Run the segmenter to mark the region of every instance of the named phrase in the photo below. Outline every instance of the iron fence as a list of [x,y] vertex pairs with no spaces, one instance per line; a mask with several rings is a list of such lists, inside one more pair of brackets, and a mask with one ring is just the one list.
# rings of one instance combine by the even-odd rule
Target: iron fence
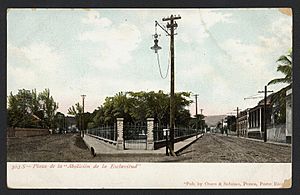
[[145,123],[139,123],[137,124],[125,124],[123,127],[123,133],[124,145],[124,149],[147,149],[147,124]]
[[[200,133],[201,130],[198,130],[186,127],[175,127],[174,130],[174,138],[184,137],[192,135],[197,135],[195,134]],[[153,137],[155,142],[164,140],[167,138],[165,137],[166,133],[165,130],[167,129],[169,131],[169,127],[166,125],[155,125],[153,131]],[[169,136],[169,132],[168,133]]]
[[156,124],[155,126],[154,124],[153,132],[153,136],[154,142],[161,141],[166,139],[164,131],[164,129],[168,129],[170,128],[166,125],[160,125]]
[[91,135],[97,136],[98,137],[103,138],[107,140],[116,141],[117,139],[117,130],[115,125],[113,126],[102,126],[95,128],[91,129],[87,129],[87,131],[86,132]]
[[195,135],[200,132],[199,130],[185,127],[175,127],[174,130],[174,137],[176,138],[180,137],[184,137],[192,135]]

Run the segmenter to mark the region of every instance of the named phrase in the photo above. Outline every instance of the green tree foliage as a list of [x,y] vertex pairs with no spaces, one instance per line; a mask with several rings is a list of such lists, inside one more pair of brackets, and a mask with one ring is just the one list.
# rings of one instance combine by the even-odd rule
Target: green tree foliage
[[59,128],[60,130],[64,129],[65,131],[67,127],[66,128],[66,124],[65,115],[63,113],[59,112],[57,112],[54,117],[55,121],[54,119],[55,123],[55,128]]
[[286,83],[291,84],[292,82],[292,50],[290,50],[287,55],[281,55],[277,61],[277,71],[283,73],[284,75],[285,76],[281,78],[277,78],[272,80],[268,83],[268,85],[280,83]]
[[68,110],[68,114],[73,115],[75,118],[77,124],[77,128],[78,126],[80,129],[81,125],[81,120],[80,120],[81,118],[80,117],[83,112],[83,108],[79,103],[75,103],[77,104],[71,106]]
[[41,109],[44,111],[44,120],[47,127],[52,128],[55,126],[54,123],[54,119],[55,113],[58,108],[58,103],[55,102],[53,98],[50,94],[50,90],[48,89],[46,89],[38,95],[38,98]]
[[268,84],[268,85],[280,83],[285,83],[290,84],[285,88],[284,88],[277,93],[275,93],[272,97],[272,103],[275,105],[273,109],[274,119],[275,124],[285,123],[286,117],[286,91],[291,88],[292,80],[292,69],[293,63],[292,54],[292,50],[290,50],[287,55],[283,55],[278,58],[277,63],[277,71],[282,73],[283,75],[284,73],[284,77],[271,80]]
[[[141,91],[139,92],[118,92],[115,96],[106,98],[104,104],[92,113],[92,117],[88,124],[89,124],[89,127],[96,127],[100,125],[113,125],[117,118],[124,118],[125,122],[137,123],[144,122],[149,117],[153,117],[160,124],[168,125],[169,121],[170,98],[168,94],[166,94],[161,91],[156,92],[152,91],[148,92]],[[175,103],[176,107],[175,116],[175,121],[176,125],[180,125],[185,126],[189,125],[190,115],[189,111],[186,107],[193,101],[187,99],[190,95],[190,93],[185,92],[175,93]]]
[[227,116],[225,120],[226,120],[227,126],[227,128],[231,131],[236,131],[236,116]]
[[189,126],[193,128],[194,129],[198,128],[199,129],[204,129],[206,127],[205,120],[204,121],[205,116],[200,114],[194,115],[195,118],[191,118],[190,123],[189,121]]
[[18,91],[15,95],[11,92],[8,98],[8,126],[15,127],[46,127],[50,128],[54,126],[55,123],[54,118],[55,113],[58,107],[58,105],[54,100],[52,96],[50,96],[50,90],[46,89],[42,92],[38,94],[35,89],[31,91],[23,89]]

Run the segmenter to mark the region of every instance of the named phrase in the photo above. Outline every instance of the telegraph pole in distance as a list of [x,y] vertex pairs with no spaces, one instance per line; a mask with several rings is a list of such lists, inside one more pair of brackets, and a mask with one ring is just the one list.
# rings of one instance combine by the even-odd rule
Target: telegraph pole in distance
[[175,117],[175,110],[174,91],[174,82],[175,78],[174,69],[174,31],[177,26],[178,26],[175,20],[181,19],[181,17],[179,16],[175,16],[171,15],[170,17],[164,18],[163,17],[162,21],[171,21],[169,22],[168,22],[166,27],[169,29],[170,29],[170,42],[171,60],[171,78],[170,97],[170,147],[171,153],[174,152],[174,135]]
[[[201,119],[201,133],[203,133],[203,121]],[[202,111],[203,111],[202,107],[200,110],[201,116],[203,116]],[[204,118],[203,117],[203,119],[204,119]]]
[[265,90],[263,91],[258,91],[258,93],[264,93],[264,111],[263,109],[264,113],[263,111],[264,115],[263,125],[264,137],[264,142],[267,142],[267,125],[266,127],[267,122],[266,111],[267,98],[267,94],[268,92],[272,92],[274,91],[269,91],[267,90],[267,86],[265,86]]
[[196,112],[195,111],[196,115],[196,132],[198,129],[198,121],[199,123],[198,116],[198,111],[197,102],[197,98],[199,94],[195,94],[192,96],[195,96]]
[[237,111],[236,124],[237,137],[239,137],[238,123],[238,117],[239,111],[239,107],[237,107],[237,109],[233,111]]
[[84,128],[84,100],[86,96],[87,95],[81,95],[82,99],[83,111],[83,113],[81,115],[81,120],[82,118],[81,123],[81,127],[83,128],[81,128],[83,132]]

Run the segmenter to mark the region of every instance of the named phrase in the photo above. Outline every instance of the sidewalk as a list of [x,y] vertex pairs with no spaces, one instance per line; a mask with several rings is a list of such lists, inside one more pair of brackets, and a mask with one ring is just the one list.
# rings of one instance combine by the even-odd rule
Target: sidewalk
[[[155,155],[160,155],[164,156],[166,152],[166,148],[164,147],[161,148],[156,150],[118,150],[116,146],[105,142],[95,138],[88,135],[86,135],[82,138],[90,150],[91,150],[92,146],[96,154],[107,155],[123,155],[134,154]],[[194,136],[185,140],[178,142],[174,144],[174,152],[177,153],[183,150],[189,146],[197,140],[203,136],[203,134],[201,134],[197,136],[199,137]]]
[[[270,144],[285,146],[290,146],[293,144],[285,143],[270,141],[264,142],[264,140],[257,139],[253,138],[243,137],[240,136],[238,137],[234,135],[228,135],[229,138],[230,137],[239,138],[248,140],[260,142]],[[227,136],[226,134],[217,134],[215,135],[222,136]]]

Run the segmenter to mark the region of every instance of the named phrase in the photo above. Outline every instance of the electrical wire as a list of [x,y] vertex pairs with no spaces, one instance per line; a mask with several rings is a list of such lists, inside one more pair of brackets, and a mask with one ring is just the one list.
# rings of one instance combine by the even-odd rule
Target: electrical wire
[[[156,53],[157,61],[159,69],[159,72],[162,79],[166,79],[168,75],[170,64],[170,52],[169,50],[169,55],[168,62],[167,71],[164,77],[161,70],[161,66],[158,52]],[[155,35],[157,35],[157,25],[159,25],[158,22],[155,22]]]
[[159,69],[160,75],[162,79],[166,79],[168,75],[170,64],[170,51],[169,53],[169,57],[168,62],[167,71],[164,77],[162,74],[161,67],[159,58],[159,54],[157,53],[156,52],[157,56],[157,60]]

